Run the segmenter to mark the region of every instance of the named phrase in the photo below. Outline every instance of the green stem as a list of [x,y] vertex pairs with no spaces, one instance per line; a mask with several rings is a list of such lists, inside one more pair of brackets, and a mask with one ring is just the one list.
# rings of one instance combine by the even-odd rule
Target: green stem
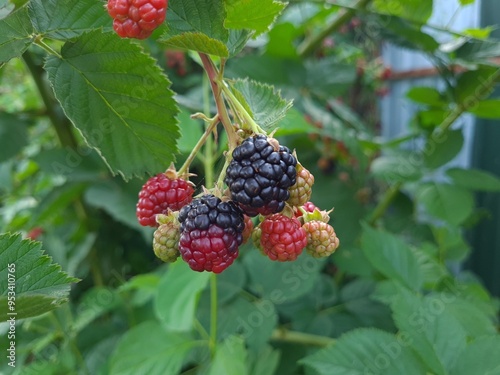
[[217,109],[220,120],[227,134],[230,147],[235,147],[238,143],[238,137],[233,126],[223,99],[221,89],[218,84],[219,73],[215,67],[213,62],[208,55],[202,53],[198,53],[201,59],[206,73],[209,79]]
[[330,21],[322,31],[308,39],[306,39],[299,45],[298,50],[299,55],[303,58],[311,55],[321,44],[323,40],[329,35],[337,30],[348,21],[353,18],[357,11],[365,9],[371,0],[359,0],[352,8],[339,10],[337,16]]
[[216,125],[219,123],[219,118],[217,114],[208,124],[206,128],[204,133],[190,153],[188,157],[177,173],[180,175],[187,173],[192,162],[205,143],[206,142],[211,139],[211,134]]
[[308,346],[318,346],[323,347],[335,343],[335,339],[329,337],[310,334],[301,332],[285,330],[286,329],[277,329],[272,332],[271,340],[292,343],[300,344]]
[[236,97],[234,95],[229,88],[225,83],[221,81],[218,84],[224,94],[232,105],[236,110],[243,118],[245,122],[249,125],[251,130],[255,133],[266,134],[266,132],[256,123]]
[[[210,136],[207,140],[205,148],[204,159],[203,161],[205,174],[205,182],[208,187],[212,187],[214,180],[214,156],[215,152],[214,147],[214,137]],[[203,97],[204,111],[206,115],[210,115],[210,88],[208,78],[205,74],[203,77]],[[207,125],[207,132],[209,128],[209,125]],[[215,116],[218,117],[218,115]]]
[[23,53],[22,57],[31,74],[46,109],[46,112],[55,130],[59,140],[62,146],[68,146],[75,150],[77,146],[77,141],[71,129],[71,125],[68,119],[63,115],[62,111],[58,111],[58,107],[57,102],[53,95],[50,87],[43,78],[45,73],[42,67],[35,62],[32,54],[28,51]]
[[218,308],[217,297],[217,276],[214,272],[210,276],[210,292],[211,306],[210,329],[210,338],[209,345],[212,356],[215,354],[216,345],[217,341],[217,312]]
[[397,195],[399,191],[403,184],[402,182],[397,182],[386,191],[383,197],[379,202],[370,216],[368,220],[369,225],[373,226],[385,213],[389,207],[393,200]]
[[52,55],[54,55],[61,59],[62,59],[62,56],[56,51],[54,49],[44,42],[42,37],[40,36],[36,36],[33,42],[33,43],[43,49],[47,52]]

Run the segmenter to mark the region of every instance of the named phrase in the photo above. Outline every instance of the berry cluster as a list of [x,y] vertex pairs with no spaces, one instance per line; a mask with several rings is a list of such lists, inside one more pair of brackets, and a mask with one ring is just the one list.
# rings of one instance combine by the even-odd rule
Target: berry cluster
[[113,28],[118,35],[123,38],[129,38],[144,39],[149,37],[155,29],[161,25],[165,21],[168,0],[108,0],[107,7],[108,14],[113,18]]
[[[340,244],[333,228],[328,224],[329,218],[328,213],[320,210],[310,200],[315,177],[298,162],[296,156],[286,147],[279,144],[277,140],[259,133],[246,138],[226,156],[230,159],[223,177],[228,190],[222,194],[220,185],[213,191],[207,191],[193,199],[194,190],[188,179],[179,177],[173,166],[165,172],[151,178],[141,188],[136,214],[141,225],[158,226],[154,234],[153,249],[158,258],[166,262],[173,262],[180,256],[193,270],[220,273],[233,263],[239,254],[239,247],[251,237],[256,247],[273,261],[293,261],[305,250],[314,257],[326,257],[333,253]],[[259,216],[259,224],[255,227],[251,217]]]

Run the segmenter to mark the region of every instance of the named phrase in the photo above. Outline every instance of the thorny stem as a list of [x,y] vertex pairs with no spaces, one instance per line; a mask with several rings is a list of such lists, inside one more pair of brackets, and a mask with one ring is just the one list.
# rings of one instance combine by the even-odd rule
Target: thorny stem
[[371,0],[359,0],[352,8],[339,10],[339,11],[336,17],[330,21],[322,31],[308,39],[304,40],[298,47],[298,53],[302,58],[310,56],[321,44],[323,40],[329,35],[337,30],[348,21],[353,18],[357,11],[365,9]]
[[204,133],[195,146],[184,163],[178,171],[178,174],[181,175],[189,171],[189,167],[196,156],[200,150],[207,140],[211,138],[211,134],[213,130],[219,122],[219,118],[217,114],[208,124]]
[[233,126],[223,99],[222,95],[222,91],[217,82],[218,82],[219,73],[215,67],[213,62],[208,55],[202,53],[198,53],[202,61],[204,68],[209,79],[217,109],[220,120],[227,134],[230,148],[237,146],[238,140],[235,130]]

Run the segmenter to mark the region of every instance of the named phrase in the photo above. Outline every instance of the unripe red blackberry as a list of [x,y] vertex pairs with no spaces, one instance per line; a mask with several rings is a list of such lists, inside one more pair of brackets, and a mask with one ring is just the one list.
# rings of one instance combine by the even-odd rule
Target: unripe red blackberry
[[289,189],[290,197],[287,202],[292,206],[301,206],[307,203],[311,197],[312,191],[312,187],[314,183],[314,176],[305,168],[298,162],[296,169],[297,170],[296,183]]
[[123,38],[129,38],[144,39],[150,36],[152,32],[164,22],[166,16],[166,12],[168,4],[168,0],[108,0],[107,7],[108,13],[113,19],[113,28],[118,35]]
[[232,198],[248,216],[265,215],[282,211],[290,194],[288,190],[296,181],[296,168],[297,161],[288,148],[280,145],[274,140],[260,134],[244,140],[241,145],[235,148],[232,154],[232,159],[226,171],[225,181],[229,188]]
[[267,217],[260,225],[262,233],[260,242],[264,251],[271,260],[284,261],[294,261],[301,253],[306,246],[307,242],[305,230],[301,226],[300,222],[295,217],[291,218],[280,214],[274,214]]
[[169,171],[165,173],[161,173],[149,179],[143,186],[139,194],[139,199],[136,208],[136,215],[140,224],[146,226],[157,227],[156,214],[168,214],[168,210],[176,211],[180,209],[191,201],[194,190],[190,183],[181,178],[172,178],[168,177]]
[[242,241],[242,233],[245,225],[242,211],[232,201],[224,202],[213,195],[206,195],[196,199],[191,203],[181,209],[178,220],[181,224],[181,235],[179,243],[179,249],[182,257],[194,271],[211,271],[218,274],[231,265],[238,255],[238,248]]

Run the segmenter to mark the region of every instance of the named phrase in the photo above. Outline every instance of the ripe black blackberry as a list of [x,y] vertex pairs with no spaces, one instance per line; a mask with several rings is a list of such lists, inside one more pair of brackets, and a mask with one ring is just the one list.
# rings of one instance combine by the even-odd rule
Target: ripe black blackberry
[[178,219],[181,224],[181,234],[179,242],[179,250],[184,261],[186,261],[193,270],[201,272],[208,271],[219,273],[231,265],[238,255],[238,248],[242,241],[242,233],[245,226],[243,212],[232,202],[222,202],[220,198],[210,195],[205,195],[192,201],[181,209]]
[[290,195],[288,190],[296,181],[296,167],[297,161],[288,148],[280,145],[274,140],[260,134],[244,140],[242,144],[234,149],[232,156],[233,158],[228,167],[226,173],[225,181],[231,192],[232,200],[238,203],[244,212],[251,217],[259,214],[266,215],[282,211]]

